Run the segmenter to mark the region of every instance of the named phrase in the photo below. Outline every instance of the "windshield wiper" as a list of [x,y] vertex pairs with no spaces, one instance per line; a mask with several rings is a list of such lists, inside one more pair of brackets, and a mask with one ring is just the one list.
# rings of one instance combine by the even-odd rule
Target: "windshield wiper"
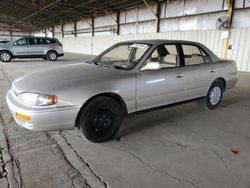
[[110,65],[98,62],[91,60],[92,61],[88,61],[85,63],[93,64],[105,67],[114,68],[116,69],[127,70],[127,68],[119,66],[114,65]]
[[123,70],[128,70],[126,67],[118,66],[113,65],[113,68]]
[[98,65],[105,67],[112,68],[116,69],[127,70],[127,68],[119,66],[114,65],[110,65],[102,63],[98,63]]
[[100,64],[92,60],[90,61],[86,61],[86,63],[91,64],[99,65]]
[[97,64],[105,67],[114,68],[114,67],[115,66],[106,64],[100,63]]

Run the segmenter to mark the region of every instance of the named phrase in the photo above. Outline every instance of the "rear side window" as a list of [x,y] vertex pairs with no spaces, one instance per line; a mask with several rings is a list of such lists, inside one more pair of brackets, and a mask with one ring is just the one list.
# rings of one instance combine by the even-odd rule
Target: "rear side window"
[[[210,61],[210,57],[206,55],[207,54],[203,52],[199,47],[192,45],[182,45],[183,52],[185,61],[185,65],[190,65],[205,64],[203,63],[208,62]],[[207,59],[206,61],[204,60]]]
[[43,39],[45,40],[45,44],[50,44],[55,43],[57,42],[53,39]]
[[212,62],[211,57],[206,53],[202,50],[201,51],[201,52],[203,56],[206,63],[208,63]]
[[45,40],[42,38],[37,38],[37,43],[38,45],[45,44]]

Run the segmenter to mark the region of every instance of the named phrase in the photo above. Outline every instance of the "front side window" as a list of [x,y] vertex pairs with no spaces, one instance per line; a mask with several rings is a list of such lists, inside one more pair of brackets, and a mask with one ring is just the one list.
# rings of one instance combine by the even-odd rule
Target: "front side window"
[[203,64],[211,61],[211,58],[198,47],[193,45],[182,45],[183,52],[185,61],[185,65],[192,65]]
[[146,62],[144,66],[149,62],[157,62],[160,64],[160,68],[162,69],[167,68],[178,67],[180,64],[178,58],[177,50],[176,45],[172,44],[168,44],[166,45],[161,45],[156,48]]
[[97,57],[94,61],[94,63],[101,65],[107,66],[124,69],[130,69],[136,66],[139,61],[147,50],[149,49],[150,45],[146,44],[138,43],[131,43],[129,44],[121,44],[113,48],[104,54],[100,56]]
[[28,45],[28,39],[26,38],[24,38],[19,40],[15,43],[18,45]]

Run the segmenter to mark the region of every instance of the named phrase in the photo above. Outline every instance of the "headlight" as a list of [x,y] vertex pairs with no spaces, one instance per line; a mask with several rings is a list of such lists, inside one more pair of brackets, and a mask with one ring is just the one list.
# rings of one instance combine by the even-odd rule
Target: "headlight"
[[52,105],[57,103],[57,97],[53,95],[47,95],[32,93],[20,93],[22,94],[18,95],[18,100],[23,103],[28,105],[37,106],[41,106]]

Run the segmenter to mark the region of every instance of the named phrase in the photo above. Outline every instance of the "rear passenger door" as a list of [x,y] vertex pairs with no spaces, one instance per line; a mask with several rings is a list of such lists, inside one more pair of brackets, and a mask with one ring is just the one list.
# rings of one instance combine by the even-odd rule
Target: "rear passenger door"
[[181,44],[184,59],[185,67],[183,70],[184,77],[186,85],[185,88],[185,98],[188,99],[196,98],[198,97],[205,96],[208,89],[211,83],[212,79],[213,70],[214,64],[208,54],[202,49],[199,46],[190,44]]
[[57,41],[55,39],[49,38],[45,38],[44,40],[45,48],[44,46],[44,51],[45,55],[49,50],[54,50],[58,52],[61,52],[59,51],[58,51],[57,46],[58,48]]
[[43,39],[41,38],[29,38],[29,42],[28,49],[30,54],[28,55],[35,56],[42,56],[44,52],[43,48],[44,49]]

